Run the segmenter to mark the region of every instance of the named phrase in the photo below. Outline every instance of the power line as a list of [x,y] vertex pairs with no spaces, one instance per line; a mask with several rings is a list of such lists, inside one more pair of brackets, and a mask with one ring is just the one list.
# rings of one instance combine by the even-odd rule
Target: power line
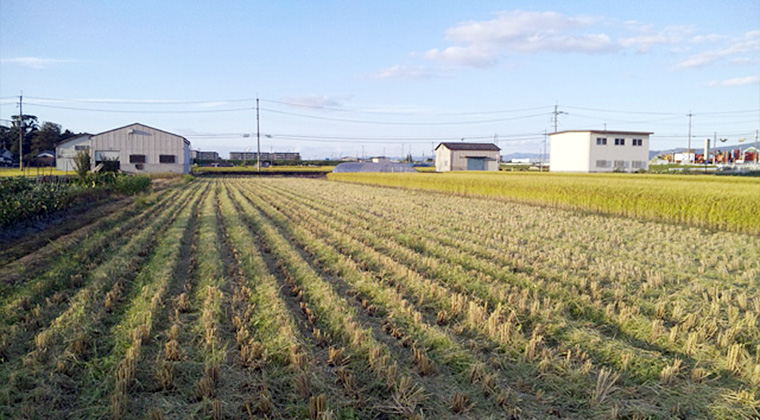
[[550,109],[550,106],[543,106],[503,110],[476,111],[462,112],[420,112],[413,114],[409,112],[399,111],[384,111],[361,109],[349,109],[341,107],[333,107],[327,106],[306,104],[297,102],[291,102],[261,99],[262,102],[265,102],[290,106],[295,107],[322,110],[365,114],[388,115],[420,115],[439,116],[462,115],[483,115],[522,112],[533,111],[541,109]]
[[[372,136],[340,135],[313,135],[285,133],[271,133],[264,136],[279,138],[283,137],[311,139],[331,139],[354,140],[366,140],[371,141],[376,140],[385,141],[390,140],[407,141],[424,141],[439,140],[442,138],[455,138],[457,141],[463,137],[467,139],[492,139],[492,134],[451,135],[443,136],[439,135],[435,136]],[[184,137],[193,138],[216,138],[223,137],[225,138],[244,137],[251,134],[243,133],[193,133],[189,134],[183,134]],[[522,138],[541,135],[541,133],[533,132],[529,133],[519,133],[504,135],[499,135],[499,139]]]
[[454,125],[475,124],[501,122],[511,120],[532,118],[546,115],[546,113],[537,114],[517,117],[484,120],[436,122],[408,122],[386,121],[376,121],[336,118],[295,113],[262,108],[262,111],[265,111],[277,114],[322,120],[364,124],[391,125]]
[[46,105],[35,103],[31,105],[38,107],[71,110],[93,112],[113,113],[154,114],[184,114],[207,113],[219,113],[230,112],[251,111],[256,108],[251,107],[215,110],[173,110],[169,111],[155,110],[120,110],[98,109],[86,108],[70,107],[50,105]]
[[135,100],[123,99],[72,98],[58,98],[36,97],[29,97],[28,95],[27,99],[31,99],[47,101],[62,102],[94,103],[113,104],[117,104],[152,105],[193,104],[210,104],[223,103],[246,102],[255,102],[256,98],[223,99],[207,100],[164,100],[160,99],[156,100],[142,99]]
[[[461,115],[487,115],[509,113],[524,112],[543,109],[550,109],[556,106],[543,106],[498,110],[471,111],[465,112],[418,112],[414,113],[397,111],[384,111],[315,105],[290,101],[286,101],[267,99],[259,99],[263,102],[310,109],[343,112],[384,115],[412,115],[419,116],[423,115],[434,116]],[[58,98],[27,96],[27,104],[30,100],[44,101],[101,104],[146,105],[158,106],[191,104],[202,105],[215,105],[229,103],[255,102],[256,98],[209,99],[203,100],[146,99],[131,100],[127,99],[71,98]],[[255,107],[218,110],[176,110],[166,111],[144,110],[110,110],[74,107],[69,107],[31,102],[35,106],[97,112],[156,112],[179,113],[214,112],[231,112],[243,110],[251,110]],[[678,116],[683,114],[672,112],[624,110],[617,110],[564,105],[563,108],[609,113]],[[694,112],[693,115],[705,116],[734,114],[755,113],[760,112],[760,109],[745,110],[717,111]],[[2,103],[14,103],[17,97],[1,97],[0,101],[8,101]]]

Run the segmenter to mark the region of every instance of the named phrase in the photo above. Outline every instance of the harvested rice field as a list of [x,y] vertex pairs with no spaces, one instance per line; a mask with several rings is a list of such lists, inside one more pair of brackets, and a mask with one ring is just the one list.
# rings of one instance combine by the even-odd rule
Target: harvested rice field
[[17,419],[259,419],[755,419],[760,415],[760,237],[752,233],[453,194],[298,178],[215,178],[197,180],[148,195],[66,234],[26,249],[9,249],[0,269],[0,418]]

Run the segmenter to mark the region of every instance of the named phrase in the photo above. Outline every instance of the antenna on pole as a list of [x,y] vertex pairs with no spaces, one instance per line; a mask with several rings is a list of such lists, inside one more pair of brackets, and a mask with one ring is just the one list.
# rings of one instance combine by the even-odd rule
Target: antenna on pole
[[23,93],[22,91],[19,97],[19,121],[18,125],[19,129],[19,169],[23,171],[23,149],[24,125],[24,118],[22,106],[23,97]]
[[689,119],[688,130],[688,141],[687,145],[686,158],[689,164],[690,162],[691,164],[691,137],[692,119],[693,113],[692,115],[691,110],[687,115]]
[[553,117],[554,133],[558,132],[557,131],[558,121],[558,116],[562,114],[567,114],[567,112],[562,111],[558,111],[558,103],[554,106]]
[[257,133],[257,172],[260,172],[260,139],[259,118],[259,100],[257,95],[256,102],[256,111]]
[[[543,139],[543,154],[541,159],[541,163],[539,167],[540,168],[540,172],[543,172],[543,166],[546,160],[546,145],[547,135],[546,130],[544,130]],[[556,128],[555,131],[556,133]]]

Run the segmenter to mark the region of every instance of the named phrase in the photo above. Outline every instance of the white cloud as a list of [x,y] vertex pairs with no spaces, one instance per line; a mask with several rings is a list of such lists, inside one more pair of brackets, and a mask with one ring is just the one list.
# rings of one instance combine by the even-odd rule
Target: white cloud
[[479,67],[489,67],[495,64],[497,52],[494,49],[473,45],[465,47],[452,46],[442,50],[436,49],[432,49],[425,52],[423,56],[430,59],[443,61],[449,63],[460,66]]
[[426,58],[457,66],[484,68],[495,65],[503,54],[509,52],[526,54],[543,52],[564,53],[580,53],[595,54],[612,52],[620,48],[606,33],[588,33],[588,29],[601,22],[600,18],[588,16],[568,16],[555,12],[531,12],[518,10],[509,12],[501,12],[493,19],[485,21],[471,21],[462,23],[447,30],[445,39],[455,44],[447,47],[430,49],[420,55]]
[[751,85],[756,84],[760,84],[760,76],[747,76],[745,77],[741,77],[719,81],[712,81],[708,83],[708,86],[713,87],[733,87]]
[[[516,10],[497,13],[491,20],[462,22],[446,30],[444,39],[449,45],[411,54],[411,56],[436,61],[441,64],[437,69],[420,66],[398,65],[387,68],[372,76],[376,78],[394,78],[421,79],[433,77],[440,70],[466,67],[477,68],[488,68],[496,65],[509,54],[569,53],[588,54],[609,54],[629,50],[642,54],[648,54],[658,47],[666,46],[669,53],[682,59],[672,68],[676,70],[706,66],[731,56],[735,64],[752,62],[740,55],[760,50],[760,31],[751,31],[738,38],[732,38],[719,34],[697,34],[698,28],[693,25],[673,25],[662,28],[634,20],[622,21],[601,16],[567,15],[556,12],[535,12]],[[712,49],[694,53],[696,47],[704,49],[706,45],[712,45]]]
[[52,66],[58,64],[72,62],[75,60],[63,59],[57,59],[34,57],[15,57],[13,58],[6,58],[0,59],[0,63],[6,64],[12,64],[19,65],[25,67],[37,69],[44,69]]
[[292,97],[288,97],[282,98],[282,101],[290,105],[299,107],[316,108],[340,108],[343,104],[337,100],[323,95],[322,96],[314,95],[304,95],[306,96]]
[[517,11],[499,13],[498,17],[489,21],[471,21],[449,29],[446,38],[456,42],[465,42],[475,44],[497,45],[507,47],[521,46],[522,43],[536,37],[542,38],[566,32],[573,29],[587,27],[595,22],[595,18],[584,16],[569,17],[555,12],[529,12],[517,10]]
[[675,70],[703,67],[713,64],[724,58],[735,55],[750,52],[760,51],[760,30],[746,32],[744,36],[731,40],[725,48],[707,51],[695,54],[676,64]]
[[734,59],[733,60],[732,58],[731,63],[737,65],[753,65],[758,63],[758,59],[753,59],[746,57],[739,57]]
[[579,32],[599,22],[598,18],[587,16],[566,16],[556,12],[530,12],[517,10],[517,11],[499,13],[496,18],[488,21],[470,21],[449,29],[446,33],[446,39],[458,43],[468,44],[466,47],[450,47],[433,55],[439,59],[449,59],[455,62],[469,60],[477,65],[482,65],[496,60],[501,50],[520,53],[553,52],[569,52],[592,53],[609,52],[617,48],[607,34],[590,34]]
[[378,79],[390,79],[394,78],[401,79],[429,79],[437,76],[429,68],[422,66],[394,65],[370,75],[370,77]]
[[644,25],[634,21],[630,21],[625,24],[627,29],[638,34],[635,36],[621,39],[618,44],[627,48],[636,48],[637,52],[641,54],[649,53],[655,47],[661,45],[675,45],[683,43],[694,31],[694,27],[679,25],[666,27],[662,30],[656,30],[652,25]]
[[692,37],[691,41],[694,43],[711,43],[720,41],[728,39],[729,37],[724,35],[714,34],[710,34],[708,35],[699,35]]

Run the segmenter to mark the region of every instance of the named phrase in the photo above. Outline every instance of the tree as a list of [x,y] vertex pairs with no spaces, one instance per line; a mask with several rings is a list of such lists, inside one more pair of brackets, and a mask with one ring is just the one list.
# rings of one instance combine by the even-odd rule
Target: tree
[[19,153],[19,132],[23,126],[22,152],[25,161],[29,161],[29,159],[35,155],[31,155],[31,141],[39,129],[37,116],[25,114],[21,116],[17,115],[12,116],[13,126],[11,129],[11,140],[9,149],[18,159]]
[[35,156],[45,150],[54,150],[61,136],[61,126],[51,122],[44,122],[42,126],[31,141],[31,154]]
[[[6,148],[6,149],[10,150],[11,144],[13,143],[12,130],[8,127],[0,124],[0,147]],[[16,142],[18,141],[18,137],[16,135]]]

